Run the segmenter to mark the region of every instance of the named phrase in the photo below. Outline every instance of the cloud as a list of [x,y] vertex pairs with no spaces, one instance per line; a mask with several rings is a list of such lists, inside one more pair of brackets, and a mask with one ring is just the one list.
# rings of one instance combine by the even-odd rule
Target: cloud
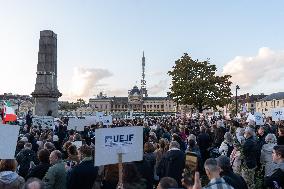
[[150,87],[149,86],[148,93],[152,95],[156,95],[162,92],[166,92],[169,87],[168,79],[165,79],[161,80],[156,84]]
[[91,68],[75,67],[74,70],[72,80],[71,90],[69,96],[76,98],[85,98],[93,95],[96,90],[96,87],[103,85],[99,82],[105,78],[111,77],[113,75],[109,70],[105,69],[95,68]]
[[259,49],[259,50],[257,55],[249,57],[242,56],[238,56],[233,59],[226,64],[223,68],[222,74],[228,74],[232,75],[231,81],[235,84],[240,85],[242,89],[246,89],[247,90],[251,89],[264,82],[269,84],[270,83],[272,84],[277,81],[281,80],[284,76],[284,51],[276,51],[269,49],[271,48],[263,47]]
[[121,97],[125,96],[124,97],[128,96],[128,89],[123,88],[120,88],[116,89],[106,90],[106,92],[107,96],[111,97],[114,96]]

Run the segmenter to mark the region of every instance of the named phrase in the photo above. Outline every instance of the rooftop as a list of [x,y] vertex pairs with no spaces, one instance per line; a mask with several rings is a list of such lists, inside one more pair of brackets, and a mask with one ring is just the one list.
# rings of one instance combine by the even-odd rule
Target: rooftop
[[277,100],[284,99],[284,92],[280,92],[276,93],[273,93],[261,99],[261,101],[266,101]]

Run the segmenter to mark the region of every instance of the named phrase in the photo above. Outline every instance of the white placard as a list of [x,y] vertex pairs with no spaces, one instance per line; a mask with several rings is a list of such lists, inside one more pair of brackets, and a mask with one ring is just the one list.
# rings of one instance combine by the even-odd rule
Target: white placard
[[136,127],[126,127],[110,128],[106,128],[96,129],[95,134],[96,132],[95,145],[95,165],[98,166],[103,165],[114,164],[118,163],[118,153],[123,151],[122,158],[122,162],[142,161],[143,157],[143,127],[134,126]]
[[82,141],[75,141],[71,143],[76,146],[78,150],[82,145]]
[[112,125],[112,116],[110,115],[108,116],[103,116],[103,125],[110,126],[108,125]]
[[54,122],[54,118],[51,116],[36,116],[32,118],[32,125],[35,126],[39,127],[40,125],[42,128],[46,128],[53,129],[55,127]]
[[20,127],[16,125],[0,124],[0,159],[14,159],[18,136]]
[[99,122],[103,122],[104,112],[96,112],[97,121]]
[[87,121],[88,126],[95,124],[98,122],[97,116],[86,116],[85,118]]
[[284,120],[284,108],[275,108],[271,110],[272,117],[272,121],[275,121]]
[[251,121],[255,121],[255,116],[250,113],[249,114],[247,118],[246,122],[250,123]]
[[87,126],[88,126],[88,120],[84,119],[71,118],[70,120],[69,118],[67,130],[71,130],[72,129],[78,131],[84,131],[84,127]]
[[220,116],[220,113],[218,112],[214,112],[214,116],[216,116],[216,117]]
[[264,121],[262,115],[263,114],[259,112],[255,112],[254,114],[256,125],[261,125],[259,126],[264,125]]

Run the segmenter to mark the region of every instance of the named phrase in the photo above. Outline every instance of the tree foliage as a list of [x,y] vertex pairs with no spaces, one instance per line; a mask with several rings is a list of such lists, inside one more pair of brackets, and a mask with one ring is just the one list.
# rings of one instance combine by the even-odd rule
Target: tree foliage
[[193,60],[186,52],[181,58],[175,61],[175,65],[168,73],[172,78],[171,93],[171,97],[179,104],[189,105],[193,105],[200,112],[207,109],[212,108],[217,108],[217,106],[223,106],[230,102],[230,98],[232,94],[230,87],[232,83],[228,80],[232,77],[230,75],[226,75],[220,76],[216,75],[217,70],[216,65],[210,64],[209,59],[205,61]]

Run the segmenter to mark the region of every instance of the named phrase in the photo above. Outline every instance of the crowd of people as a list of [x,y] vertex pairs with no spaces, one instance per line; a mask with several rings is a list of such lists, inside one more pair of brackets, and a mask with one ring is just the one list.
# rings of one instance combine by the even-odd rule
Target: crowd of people
[[[175,188],[198,189],[202,188],[211,189],[227,189],[284,188],[284,123],[280,121],[275,123],[269,118],[265,119],[265,125],[259,126],[252,122],[246,122],[246,119],[237,119],[227,120],[221,116],[209,119],[205,116],[199,116],[195,118],[184,118],[166,117],[125,120],[127,119],[115,119],[110,127],[124,127],[139,126],[143,127],[143,135],[144,153],[142,161],[123,163],[122,189],[151,189],[156,188],[160,189]],[[96,167],[94,163],[94,156],[101,156],[94,153],[95,143],[95,130],[105,126],[98,124],[86,127],[82,132],[67,129],[68,120],[62,118],[55,130],[33,126],[30,113],[26,125],[21,128],[18,140],[14,159],[4,159],[0,161],[0,189],[106,189],[117,189],[119,178],[119,169],[117,164]],[[83,141],[81,146],[76,145],[75,141]]]

